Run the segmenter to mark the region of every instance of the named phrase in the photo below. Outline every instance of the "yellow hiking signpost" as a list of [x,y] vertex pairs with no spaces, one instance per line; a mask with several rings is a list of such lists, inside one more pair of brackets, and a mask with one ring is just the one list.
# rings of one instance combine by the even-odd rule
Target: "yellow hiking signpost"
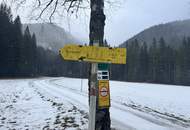
[[[111,106],[110,99],[109,74],[110,76],[109,69],[109,64],[126,64],[126,58],[127,52],[126,48],[113,48],[107,47],[89,46],[85,46],[73,44],[66,44],[64,47],[59,50],[60,55],[61,55],[64,60],[81,61],[92,62],[91,67],[92,67],[91,71],[91,75],[93,75],[93,81],[91,81],[89,89],[89,93],[90,97],[89,98],[90,102],[89,107],[89,126],[88,130],[95,130],[96,116],[96,109],[102,109],[108,108]],[[97,75],[97,79],[95,79],[96,77]]]
[[104,63],[121,64],[126,64],[126,48],[113,48],[107,47],[89,46],[84,46],[72,44],[67,44],[62,48],[60,49],[60,53],[62,57],[66,60],[81,61],[91,62],[100,63]]

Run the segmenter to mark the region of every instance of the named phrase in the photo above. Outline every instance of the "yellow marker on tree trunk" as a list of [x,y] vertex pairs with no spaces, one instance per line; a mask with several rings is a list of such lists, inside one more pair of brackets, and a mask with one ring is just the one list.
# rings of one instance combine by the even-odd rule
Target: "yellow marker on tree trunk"
[[98,95],[98,100],[99,98],[98,103],[98,107],[101,108],[106,108],[110,107],[110,91],[109,84],[109,80],[99,80],[98,83],[98,92],[99,90]]
[[65,48],[61,48],[60,51],[61,56],[66,60],[81,61],[91,62],[100,63],[104,63],[121,64],[126,64],[126,48],[113,48],[107,47],[89,46],[84,46],[72,44],[67,44],[63,47]]

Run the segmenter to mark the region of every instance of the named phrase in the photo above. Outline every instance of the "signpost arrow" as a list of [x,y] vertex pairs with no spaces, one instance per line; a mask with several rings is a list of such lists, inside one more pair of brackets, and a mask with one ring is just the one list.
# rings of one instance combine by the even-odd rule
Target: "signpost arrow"
[[98,63],[104,63],[121,64],[126,64],[126,48],[113,48],[107,47],[89,46],[84,46],[72,44],[67,44],[62,48],[60,49],[60,53],[62,57],[66,60],[81,61],[91,62]]

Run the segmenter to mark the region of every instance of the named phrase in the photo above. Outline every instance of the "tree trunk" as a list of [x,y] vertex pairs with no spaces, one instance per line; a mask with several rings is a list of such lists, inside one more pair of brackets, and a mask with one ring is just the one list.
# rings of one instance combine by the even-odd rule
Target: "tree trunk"
[[[90,40],[90,45],[94,45],[94,43],[99,43],[99,46],[104,46],[103,42],[104,40],[104,32],[105,20],[106,18],[104,14],[104,0],[90,0],[91,13],[90,22],[90,32],[89,36]],[[110,130],[110,123],[111,125],[110,117],[109,108],[102,109],[98,109],[98,107],[96,107],[96,126],[95,124],[96,130]],[[91,74],[89,70],[89,94],[90,92],[90,85],[91,81],[95,80],[93,76]],[[90,70],[91,70],[91,65],[89,66]],[[95,105],[98,106],[98,104]],[[97,79],[96,80],[97,82]],[[89,96],[90,98],[90,95]],[[98,102],[98,99],[97,100]]]
[[90,45],[94,45],[92,44],[98,41],[100,46],[103,46],[104,32],[105,21],[104,8],[104,0],[91,0],[90,7],[91,7],[91,11],[90,26],[90,36],[89,34],[90,41]]

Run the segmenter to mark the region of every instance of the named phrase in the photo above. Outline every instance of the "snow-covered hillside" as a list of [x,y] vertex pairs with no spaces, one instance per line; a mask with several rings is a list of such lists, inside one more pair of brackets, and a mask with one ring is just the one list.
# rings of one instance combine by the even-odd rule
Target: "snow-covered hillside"
[[[59,130],[64,128],[67,130],[76,130],[80,129],[84,130],[87,129],[88,123],[88,109],[87,80],[60,77],[62,78],[51,78],[45,77],[47,78],[10,80],[0,80],[0,130],[16,129],[21,130],[30,129],[28,130],[54,129]],[[110,109],[112,121],[112,128],[118,130],[190,130],[190,101],[188,100],[190,97],[190,87],[179,86],[161,85],[139,83],[117,82],[112,80],[110,84],[111,88],[111,109]]]
[[42,46],[43,47],[51,50],[58,53],[58,50],[64,46],[64,44],[74,43],[76,44],[80,44],[80,40],[79,40],[73,36],[68,32],[62,28],[54,24],[46,23],[40,23],[36,24],[24,24],[23,27],[23,32],[28,25],[30,31],[33,35],[33,32],[36,36],[38,46]]

